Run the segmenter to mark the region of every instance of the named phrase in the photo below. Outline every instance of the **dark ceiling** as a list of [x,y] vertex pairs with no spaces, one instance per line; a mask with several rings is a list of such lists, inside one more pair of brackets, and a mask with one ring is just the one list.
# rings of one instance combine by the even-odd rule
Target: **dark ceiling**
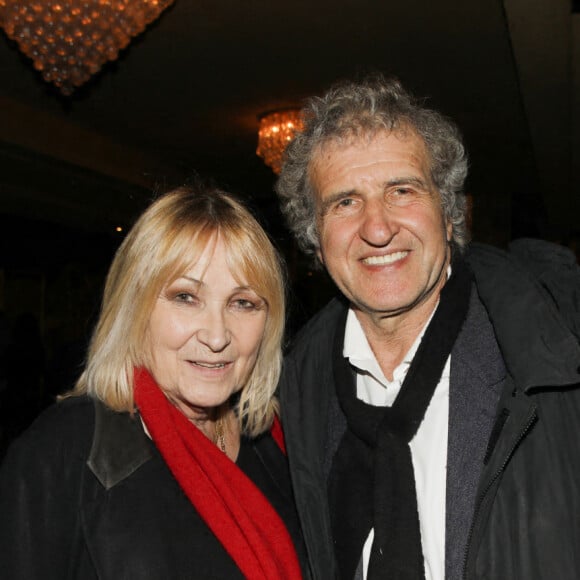
[[476,236],[499,241],[512,235],[542,230],[565,233],[577,228],[579,179],[580,107],[580,21],[569,0],[404,0],[296,0],[292,3],[275,0],[178,0],[115,61],[69,98],[61,97],[57,90],[43,82],[30,63],[3,34],[0,40],[0,212],[6,222],[22,218],[104,232],[129,221],[151,196],[151,192],[177,185],[194,172],[215,178],[219,185],[242,194],[269,215],[276,205],[272,173],[255,154],[258,114],[277,107],[300,104],[305,97],[321,92],[334,81],[376,71],[398,76],[406,86],[457,121],[465,136],[472,164],[468,188],[475,198],[474,225]]

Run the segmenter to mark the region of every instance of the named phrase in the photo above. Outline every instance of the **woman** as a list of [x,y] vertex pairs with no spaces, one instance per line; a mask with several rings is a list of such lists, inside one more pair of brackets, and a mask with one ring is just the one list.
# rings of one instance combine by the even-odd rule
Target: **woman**
[[[303,546],[289,487],[289,478],[275,419],[276,403],[273,395],[280,369],[284,313],[283,275],[277,255],[263,230],[243,206],[223,192],[180,189],[159,198],[141,216],[117,252],[107,278],[101,314],[92,339],[85,368],[73,392],[43,414],[9,451],[0,474],[0,560],[6,578],[92,579],[299,578]],[[273,426],[279,443],[270,435]]]

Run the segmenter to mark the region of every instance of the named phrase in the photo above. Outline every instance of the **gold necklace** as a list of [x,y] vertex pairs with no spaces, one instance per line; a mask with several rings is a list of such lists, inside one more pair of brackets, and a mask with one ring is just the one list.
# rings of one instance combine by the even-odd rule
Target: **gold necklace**
[[220,417],[215,424],[215,432],[216,436],[215,437],[214,444],[219,446],[219,447],[224,454],[226,454],[225,434],[224,433],[223,419]]

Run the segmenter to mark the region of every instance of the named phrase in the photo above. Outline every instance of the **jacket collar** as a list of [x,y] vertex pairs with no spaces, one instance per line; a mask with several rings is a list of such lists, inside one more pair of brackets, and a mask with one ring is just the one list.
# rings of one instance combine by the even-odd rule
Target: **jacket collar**
[[95,403],[95,426],[92,446],[87,464],[96,477],[107,490],[128,477],[153,456],[152,444],[145,434],[137,414],[132,417],[127,413],[118,413],[111,410],[98,400]]

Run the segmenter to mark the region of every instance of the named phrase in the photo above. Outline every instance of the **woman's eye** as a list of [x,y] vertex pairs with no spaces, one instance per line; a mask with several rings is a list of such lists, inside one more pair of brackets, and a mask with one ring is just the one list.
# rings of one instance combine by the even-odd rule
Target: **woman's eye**
[[185,292],[179,292],[174,295],[174,299],[178,302],[189,303],[193,303],[197,301],[197,298],[193,295],[189,293]]
[[264,303],[263,299],[257,298],[236,298],[231,302],[232,306],[235,310],[242,311],[255,311],[259,310],[263,307]]
[[245,299],[236,299],[233,303],[233,305],[237,308],[241,310],[251,310],[256,308],[257,306],[253,301]]

